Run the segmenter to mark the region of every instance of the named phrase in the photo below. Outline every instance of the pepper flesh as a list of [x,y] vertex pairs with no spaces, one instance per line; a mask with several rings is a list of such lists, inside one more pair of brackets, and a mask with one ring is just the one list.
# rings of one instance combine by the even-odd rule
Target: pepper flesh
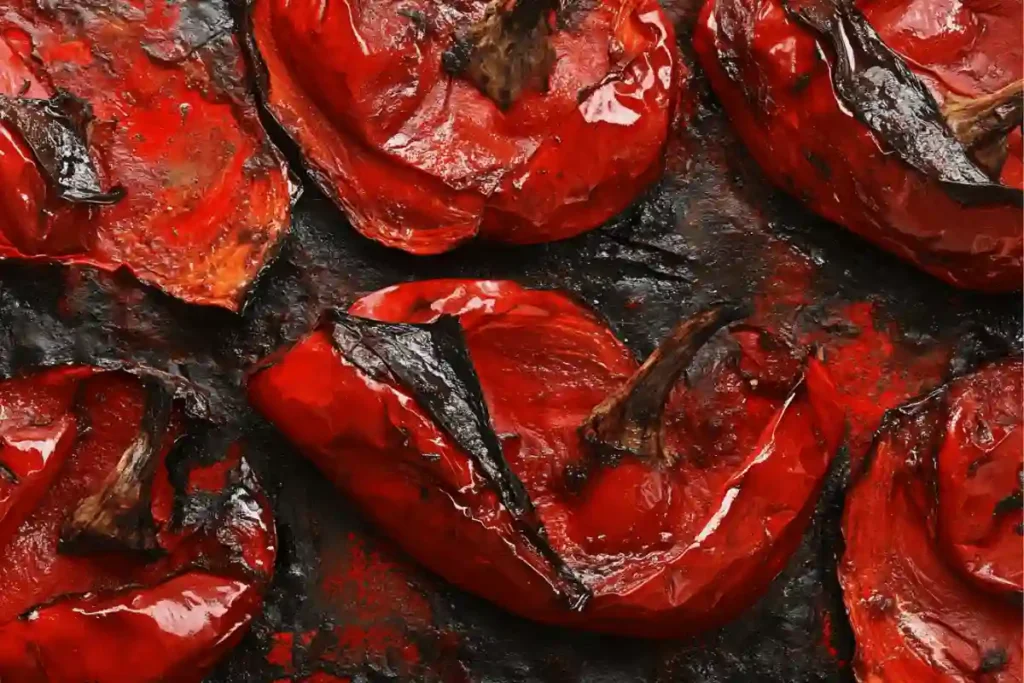
[[[805,202],[811,209],[953,285],[988,291],[1012,291],[1021,287],[1024,228],[1019,204],[1003,201],[972,205],[953,197],[940,182],[908,164],[838,99],[831,76],[836,60],[830,49],[788,14],[782,0],[708,0],[695,28],[694,46],[718,96],[745,144],[773,183]],[[946,3],[933,0],[859,0],[853,4],[879,36],[921,82],[948,117],[956,105],[1001,91],[1010,93],[1022,79],[1021,10],[1020,1]],[[1022,190],[1020,129],[1019,120],[999,149],[1006,155],[993,182]],[[1019,107],[1019,93],[1008,101]]]
[[[1021,440],[1022,361],[1013,360],[997,363],[953,382],[950,386],[889,416],[879,433],[865,473],[849,493],[843,522],[846,550],[840,568],[840,578],[857,645],[855,667],[860,681],[1020,681],[1023,662],[1020,610],[1021,570],[1024,558],[1021,542],[1020,474],[1024,449]],[[1017,495],[1016,505],[1000,506],[1000,501]]]
[[187,301],[238,309],[248,288],[287,230],[292,190],[284,162],[263,131],[251,96],[245,91],[243,59],[232,32],[233,24],[225,2],[179,3],[145,0],[128,5],[110,2],[63,4],[50,10],[30,0],[15,0],[0,10],[0,97],[50,99],[65,91],[86,102],[93,118],[82,132],[104,185],[124,189],[124,197],[106,207],[63,200],[16,128],[0,120],[0,256],[84,263],[110,270],[125,266],[143,280]]
[[[129,374],[79,367],[48,371],[0,383],[0,586],[0,678],[13,683],[199,681],[239,639],[262,604],[262,592],[271,579],[275,555],[275,533],[268,503],[245,466],[238,443],[229,445],[218,461],[184,462],[173,456],[186,438],[184,416],[175,408],[162,414],[167,418],[145,426],[151,395],[145,384]],[[84,502],[106,490],[118,465],[149,429],[151,467],[134,480],[141,490],[133,512],[153,522],[154,547],[133,546],[115,530],[100,542],[69,537],[69,525]]]
[[[526,290],[510,282],[441,280],[395,286],[365,297],[352,306],[350,314],[383,321],[427,323],[443,315],[457,316],[506,462],[526,490],[544,527],[547,542],[589,594],[589,601],[574,611],[553,568],[517,531],[514,520],[474,463],[400,383],[369,376],[338,351],[329,328],[320,329],[249,379],[250,400],[380,527],[421,563],[454,583],[529,618],[588,629],[653,637],[668,637],[703,630],[729,620],[761,594],[798,543],[826,471],[841,425],[834,424],[833,388],[817,359],[792,361],[781,391],[752,358],[775,354],[760,348],[759,333],[737,327],[725,342],[732,352],[718,355],[689,388],[675,386],[661,419],[664,449],[679,456],[673,466],[626,455],[613,462],[596,461],[580,430],[601,401],[628,385],[639,367],[630,353],[600,320],[559,293]],[[750,388],[761,375],[767,392]]]
[[383,244],[419,254],[442,253],[473,237],[519,244],[563,239],[592,228],[620,212],[661,173],[661,159],[683,72],[676,50],[672,25],[655,1],[599,0],[562,13],[549,39],[555,55],[546,90],[528,86],[505,112],[466,77],[449,75],[442,63],[462,30],[484,18],[490,3],[379,2],[318,2],[314,0],[255,0],[250,10],[251,42],[265,68],[264,97],[267,107],[301,148],[316,183],[344,209],[355,229]]

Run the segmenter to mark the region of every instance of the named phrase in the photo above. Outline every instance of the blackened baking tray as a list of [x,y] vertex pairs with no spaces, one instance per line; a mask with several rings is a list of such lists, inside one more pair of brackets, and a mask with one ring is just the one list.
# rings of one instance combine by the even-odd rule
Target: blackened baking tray
[[[290,343],[312,327],[323,308],[346,305],[360,295],[400,281],[439,277],[511,278],[532,286],[567,290],[600,312],[640,358],[650,352],[672,323],[714,299],[753,300],[795,263],[809,276],[801,285],[814,303],[800,312],[813,317],[845,302],[868,301],[895,332],[896,343],[924,353],[939,346],[965,348],[980,335],[1021,347],[1022,323],[1019,296],[981,297],[953,290],[812,215],[767,184],[730,129],[691,58],[698,103],[688,128],[671,143],[666,177],[629,210],[599,230],[563,243],[521,248],[472,245],[442,257],[413,257],[381,248],[356,235],[341,213],[303,177],[304,195],[295,208],[292,230],[277,260],[264,271],[242,315],[185,305],[116,273],[7,263],[0,266],[0,372],[9,375],[43,366],[74,362],[106,363],[129,359],[188,379],[196,387],[199,408],[248,439],[251,459],[275,502],[280,545],[276,576],[263,612],[244,641],[209,678],[210,683],[290,681],[361,681],[614,682],[849,681],[852,646],[834,570],[842,545],[838,525],[846,476],[845,459],[838,457],[802,546],[762,600],[731,626],[687,642],[643,641],[574,632],[525,622],[448,585],[420,569],[366,525],[299,455],[246,405],[242,385],[245,369],[261,356]],[[669,7],[686,57],[696,1],[674,0]],[[266,125],[301,174],[292,146],[266,116]]]

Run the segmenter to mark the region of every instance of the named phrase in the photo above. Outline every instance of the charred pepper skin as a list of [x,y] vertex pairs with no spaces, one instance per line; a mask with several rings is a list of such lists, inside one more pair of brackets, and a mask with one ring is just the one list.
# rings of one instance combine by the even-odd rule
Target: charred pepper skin
[[0,679],[14,683],[148,683],[155,681],[198,683],[241,637],[261,607],[263,591],[272,577],[276,551],[275,529],[268,502],[244,461],[239,444],[212,437],[187,420],[163,387],[125,372],[71,366],[0,382],[0,597]]
[[[197,3],[172,3],[150,0],[129,5],[113,2],[39,4],[30,0],[13,0],[0,9],[0,256],[92,265],[109,270],[125,267],[142,280],[188,302],[239,309],[248,288],[288,230],[293,188],[282,156],[270,142],[259,121],[253,97],[247,92],[243,60],[226,0]],[[33,125],[17,113],[32,104],[51,113],[47,126],[38,115]],[[69,126],[55,119],[74,104]],[[61,168],[75,171],[66,178],[57,177]]]
[[956,380],[928,396],[890,413],[878,434],[866,471],[848,493],[843,525],[846,549],[840,568],[840,579],[856,642],[855,670],[861,681],[925,681],[929,683],[969,681],[1022,681],[1021,569],[1024,559],[1021,541],[1021,469],[1024,465],[1021,404],[1023,362],[1018,359],[998,362]]
[[[592,449],[586,427],[620,411],[594,410],[606,399],[634,396],[637,415],[648,398],[634,357],[600,319],[559,293],[528,290],[508,281],[437,280],[394,286],[355,302],[349,315],[392,323],[431,324],[446,314],[458,320],[502,455],[543,527],[532,541],[479,464],[395,375],[371,370],[378,359],[393,364],[392,356],[370,353],[377,323],[366,323],[365,345],[340,344],[330,322],[250,376],[249,399],[373,521],[418,561],[455,584],[530,619],[587,629],[647,637],[674,637],[714,627],[737,615],[764,591],[800,540],[841,431],[842,418],[829,377],[818,360],[768,343],[765,332],[736,325],[711,342],[721,353],[686,386],[676,383],[665,406],[651,404],[659,433],[657,453],[631,452],[628,437]],[[722,319],[709,326],[696,317],[702,334],[711,334]],[[629,436],[637,422],[619,426],[618,436]],[[689,336],[693,353],[706,346]],[[556,559],[538,550],[545,543]]]
[[345,212],[357,231],[383,244],[417,254],[443,253],[476,236],[492,241],[523,244],[562,240],[597,226],[625,209],[661,173],[663,152],[685,71],[677,52],[672,25],[655,0],[583,2],[543,16],[554,53],[552,70],[543,84],[527,83],[513,103],[493,101],[470,80],[470,53],[459,48],[468,27],[482,20],[494,3],[477,0],[467,3],[314,1],[252,0],[248,12],[250,43],[263,72],[262,91],[267,108],[300,147],[313,179]]
[[[694,46],[714,90],[745,144],[771,181],[820,214],[955,286],[990,292],[1014,291],[1021,288],[1024,233],[1020,204],[1022,147],[1020,130],[1021,4],[1014,0],[996,3],[937,3],[930,0],[859,0],[848,5],[836,2],[882,44],[876,51],[887,61],[898,62],[918,87],[921,102],[932,100],[941,117],[919,123],[942,136],[959,138],[949,149],[976,144],[978,137],[962,127],[963,103],[983,103],[986,97],[1006,95],[1004,125],[993,157],[972,148],[969,155],[979,169],[988,164],[987,190],[962,192],[940,179],[953,176],[925,164],[915,154],[896,151],[914,147],[914,136],[885,135],[885,123],[867,124],[873,112],[856,112],[838,95],[836,45],[798,18],[803,7],[814,2],[770,0],[708,0],[695,27]],[[968,183],[958,189],[977,190]]]

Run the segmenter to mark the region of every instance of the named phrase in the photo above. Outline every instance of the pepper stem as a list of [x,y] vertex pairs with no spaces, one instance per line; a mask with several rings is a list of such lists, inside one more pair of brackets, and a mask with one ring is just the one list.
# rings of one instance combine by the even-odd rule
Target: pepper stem
[[550,73],[555,61],[555,54],[550,39],[552,29],[549,21],[550,13],[558,10],[559,0],[497,0],[481,21],[470,28],[443,56],[443,65],[450,74],[464,76],[503,110],[508,109],[526,89],[532,87],[542,91],[547,91]]
[[1008,85],[993,93],[976,98],[948,95],[942,111],[948,125],[956,137],[972,155],[977,163],[993,178],[997,178],[1006,156],[1006,136],[1014,128],[1021,125],[1024,116],[1024,78]]
[[626,453],[654,463],[669,465],[675,461],[675,455],[666,452],[663,445],[663,415],[670,393],[701,347],[720,329],[742,316],[738,308],[718,305],[678,324],[624,386],[597,406],[580,428],[581,437],[600,456],[616,458]]
[[156,528],[150,508],[150,486],[158,460],[155,456],[158,451],[170,418],[170,398],[157,388],[148,387],[147,402],[139,433],[122,454],[115,468],[107,477],[99,490],[83,499],[65,521],[60,538],[60,549],[66,553],[81,554],[95,551],[128,550],[151,553],[157,551]]

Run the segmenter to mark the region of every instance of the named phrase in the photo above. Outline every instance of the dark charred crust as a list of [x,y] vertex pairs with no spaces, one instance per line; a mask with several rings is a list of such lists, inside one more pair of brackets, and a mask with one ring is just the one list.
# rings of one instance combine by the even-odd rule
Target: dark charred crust
[[841,102],[886,145],[898,154],[903,161],[938,182],[952,198],[966,205],[1009,204],[1024,206],[1024,191],[994,183],[970,155],[968,150],[947,123],[939,106],[926,86],[882,40],[859,11],[847,0],[786,0],[783,4],[788,16],[828,43],[835,57],[831,72],[834,89]]
[[824,180],[829,180],[832,175],[832,170],[823,158],[810,152],[805,152],[804,155],[807,160]]
[[957,338],[956,345],[951,355],[947,370],[947,380],[950,381],[973,372],[983,365],[1011,355],[1020,353],[1020,349],[1014,347],[1005,337],[982,325],[973,325],[968,328]]
[[212,465],[223,458],[231,441],[230,436],[223,431],[206,429],[197,424],[191,424],[183,436],[176,440],[165,460],[169,480],[174,492],[174,502],[171,524],[173,531],[207,529],[214,528],[222,517],[225,499],[230,496],[231,482],[227,482],[223,490],[216,493],[192,492],[188,490],[189,474],[193,468]]
[[14,471],[4,463],[0,463],[0,479],[2,479],[8,483],[16,486],[20,480]]
[[595,407],[590,416],[580,428],[580,435],[598,461],[630,455],[655,463],[670,464],[675,457],[665,452],[662,441],[662,415],[671,390],[689,365],[700,348],[720,329],[743,315],[742,310],[734,306],[722,305],[709,309],[678,324],[623,388]]
[[462,76],[468,69],[473,50],[473,47],[468,37],[464,36],[456,36],[453,40],[452,44],[442,55],[442,66],[446,73],[454,77]]
[[331,315],[333,342],[343,356],[372,379],[396,381],[411,392],[420,406],[428,412],[440,428],[452,438],[476,463],[520,528],[521,532],[554,569],[561,582],[559,589],[575,608],[581,608],[589,596],[587,589],[547,542],[544,528],[522,483],[505,460],[500,441],[492,426],[482,390],[463,338],[461,327],[455,317],[442,316],[437,322],[425,325],[386,323],[355,317],[335,310]]
[[422,40],[427,35],[429,28],[429,24],[427,16],[421,11],[413,8],[400,8],[396,13],[409,19],[416,33],[418,39]]
[[747,363],[743,351],[739,348],[731,357],[739,374],[747,380],[752,390],[762,395],[772,395],[783,398],[789,395],[801,381],[807,360],[807,352],[790,339],[760,327],[740,323],[731,327],[732,332],[747,331],[757,335],[757,350],[765,354],[757,364]]
[[111,204],[124,197],[124,190],[120,186],[104,190],[90,154],[86,140],[86,129],[91,119],[91,113],[86,103],[62,91],[52,99],[44,100],[0,95],[0,121],[12,126],[31,150],[37,162],[60,198],[70,202],[93,204]]
[[556,16],[557,28],[564,31],[574,31],[578,30],[586,14],[592,10],[597,6],[596,0],[562,0]]
[[993,511],[993,516],[999,516],[1024,510],[1024,470],[1018,470],[1018,476],[1017,487],[1013,492],[997,502]]
[[222,36],[230,34],[234,26],[227,3],[217,2],[178,2],[178,22],[174,30],[143,39],[142,48],[150,58],[163,63],[179,63]]
[[812,81],[813,74],[809,72],[800,75],[796,78],[792,87],[792,91],[795,93],[799,93],[807,89]]
[[62,529],[59,544],[61,553],[74,554],[127,550],[151,554],[160,552],[156,537],[157,528],[150,509],[151,483],[171,415],[172,398],[158,383],[145,383],[146,393],[145,411],[136,437],[122,455],[114,470],[109,474],[99,491],[83,499],[67,518]]
[[978,669],[978,673],[984,674],[991,673],[996,673],[1004,670],[1009,661],[1009,657],[1007,652],[1004,648],[996,647],[985,651],[982,656],[981,662]]

